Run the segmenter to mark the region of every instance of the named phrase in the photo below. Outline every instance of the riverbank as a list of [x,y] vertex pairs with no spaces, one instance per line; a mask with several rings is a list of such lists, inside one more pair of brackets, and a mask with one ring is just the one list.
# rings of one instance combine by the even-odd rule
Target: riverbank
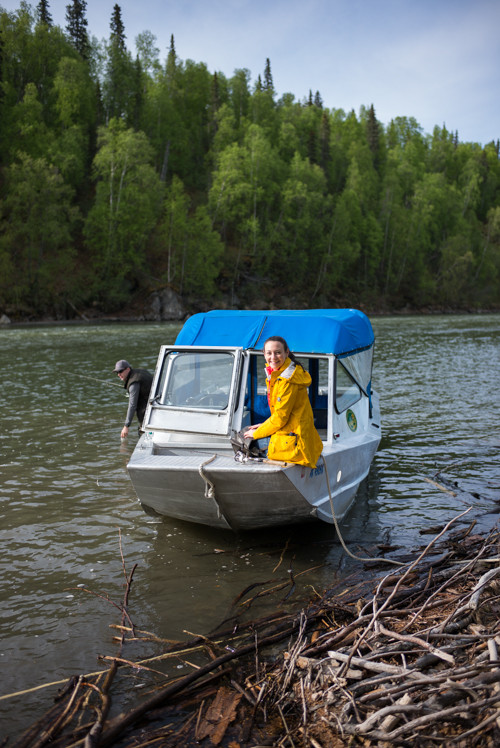
[[[432,528],[432,539],[410,553],[391,556],[391,548],[384,548],[354,577],[305,601],[294,613],[281,613],[278,603],[293,593],[295,582],[290,572],[280,583],[255,583],[233,600],[233,614],[207,636],[196,636],[185,642],[167,643],[135,628],[127,613],[135,567],[128,573],[120,620],[116,625],[117,654],[101,658],[104,671],[72,678],[56,697],[56,703],[11,748],[86,746],[160,746],[167,748],[220,745],[229,748],[266,745],[323,748],[354,746],[414,745],[495,746],[500,738],[500,599],[499,528],[476,534],[474,521],[467,522],[467,509],[442,528]],[[276,612],[259,620],[243,620],[241,614],[261,595],[275,595]],[[157,651],[135,662],[129,653],[139,641]],[[109,709],[115,692],[128,704],[118,713]],[[179,663],[190,665],[190,673],[180,678],[174,672]]]
[[212,309],[249,309],[260,310],[322,308],[326,307],[339,308],[358,308],[369,316],[441,315],[446,314],[488,314],[500,312],[500,305],[489,308],[473,308],[468,305],[461,307],[451,307],[447,305],[426,305],[418,307],[379,300],[371,303],[345,298],[326,303],[324,299],[307,304],[300,299],[283,296],[274,298],[272,303],[262,299],[250,305],[224,297],[204,303],[199,300],[184,299],[167,287],[147,295],[132,298],[129,304],[112,312],[105,311],[97,306],[78,308],[73,303],[68,303],[63,313],[56,315],[41,315],[27,309],[14,311],[0,312],[0,327],[14,325],[92,324],[152,322],[182,322],[194,313],[208,311]]

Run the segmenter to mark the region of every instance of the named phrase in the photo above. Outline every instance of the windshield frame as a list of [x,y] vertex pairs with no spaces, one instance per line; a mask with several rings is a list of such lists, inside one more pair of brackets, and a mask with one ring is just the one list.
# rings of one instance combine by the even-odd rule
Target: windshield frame
[[[151,394],[144,420],[144,427],[159,430],[220,435],[229,435],[231,430],[236,401],[239,390],[240,376],[242,361],[242,349],[234,347],[188,346],[167,345],[161,347],[151,390]],[[181,398],[176,402],[169,402],[169,388],[172,382],[172,377],[177,375],[179,370],[175,363],[188,363],[188,354],[192,356],[195,364],[197,357],[200,369],[193,372],[194,376],[186,381],[186,388],[196,382],[205,361],[202,357],[212,358],[214,366],[223,363],[223,355],[228,357],[228,363],[232,360],[231,375],[223,382],[226,389],[224,403],[219,399],[210,401],[210,393],[200,391],[191,402]],[[213,395],[221,395],[220,391],[214,391]],[[204,384],[209,380],[205,377]],[[214,387],[218,385],[214,380]]]

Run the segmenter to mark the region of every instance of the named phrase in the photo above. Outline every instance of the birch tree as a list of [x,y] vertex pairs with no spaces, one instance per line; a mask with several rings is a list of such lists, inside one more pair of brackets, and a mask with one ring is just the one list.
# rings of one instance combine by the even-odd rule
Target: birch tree
[[102,293],[107,289],[110,300],[124,298],[137,281],[137,275],[145,265],[145,252],[147,241],[158,218],[161,205],[162,192],[160,180],[151,164],[153,156],[151,148],[144,133],[127,129],[122,121],[113,119],[108,126],[100,129],[98,137],[98,151],[94,160],[93,171],[96,182],[96,196],[85,225],[86,243],[93,259],[98,280],[97,289]]

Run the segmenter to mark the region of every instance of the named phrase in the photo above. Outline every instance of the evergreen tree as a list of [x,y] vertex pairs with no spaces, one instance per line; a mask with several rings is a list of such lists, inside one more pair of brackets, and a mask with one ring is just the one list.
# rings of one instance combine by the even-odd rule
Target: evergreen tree
[[171,35],[169,51],[167,56],[166,69],[166,73],[167,85],[171,90],[175,87],[175,83],[178,65],[177,62],[177,56],[175,46],[174,34]]
[[217,73],[214,73],[211,80],[210,99],[210,114],[209,125],[212,136],[216,133],[218,128],[217,113],[221,106],[219,84],[219,78]]
[[52,17],[49,11],[49,5],[48,0],[40,0],[37,7],[38,19],[39,23],[45,24],[47,27],[51,27],[53,23]]
[[321,118],[320,133],[320,164],[325,172],[326,172],[331,159],[330,154],[330,122],[327,114],[324,112]]
[[137,55],[133,68],[133,85],[129,117],[129,120],[134,129],[139,130],[144,103],[143,80],[143,71],[141,62],[139,57]]
[[264,75],[264,80],[263,89],[266,91],[274,92],[273,78],[272,77],[270,59],[266,57],[266,61]]
[[135,66],[125,45],[125,38],[124,27],[121,17],[121,10],[119,5],[115,3],[110,23],[110,34],[106,72],[103,89],[106,118],[107,123],[113,118],[125,119],[129,125],[136,127],[139,119],[141,82],[140,67]]
[[121,7],[116,3],[114,6],[110,24],[111,33],[110,38],[111,43],[114,44],[123,52],[125,51],[125,38],[124,27],[121,15]]
[[72,3],[66,6],[66,20],[67,24],[66,28],[68,33],[72,40],[75,47],[84,59],[88,59],[90,47],[87,31],[87,20],[85,16],[87,5],[86,0],[73,0]]
[[318,164],[318,138],[317,133],[315,128],[311,128],[309,132],[308,141],[308,157],[311,163]]
[[314,98],[314,105],[322,110],[323,106],[323,101],[319,91],[316,91]]
[[379,124],[376,118],[373,103],[369,108],[368,112],[367,125],[366,123],[368,145],[373,154],[377,154],[379,147]]
[[236,127],[239,128],[243,118],[247,116],[249,108],[250,96],[249,86],[250,72],[247,68],[235,70],[233,76],[229,81],[230,87],[230,98],[236,120]]

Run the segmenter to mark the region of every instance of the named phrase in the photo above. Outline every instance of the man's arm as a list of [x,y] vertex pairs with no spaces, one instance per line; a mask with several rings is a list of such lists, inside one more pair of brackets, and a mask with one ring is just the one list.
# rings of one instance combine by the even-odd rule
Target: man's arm
[[121,438],[123,439],[128,435],[129,427],[131,424],[135,413],[137,408],[139,398],[140,388],[140,382],[135,382],[130,385],[128,392],[129,392],[129,402],[124,426],[121,433]]

